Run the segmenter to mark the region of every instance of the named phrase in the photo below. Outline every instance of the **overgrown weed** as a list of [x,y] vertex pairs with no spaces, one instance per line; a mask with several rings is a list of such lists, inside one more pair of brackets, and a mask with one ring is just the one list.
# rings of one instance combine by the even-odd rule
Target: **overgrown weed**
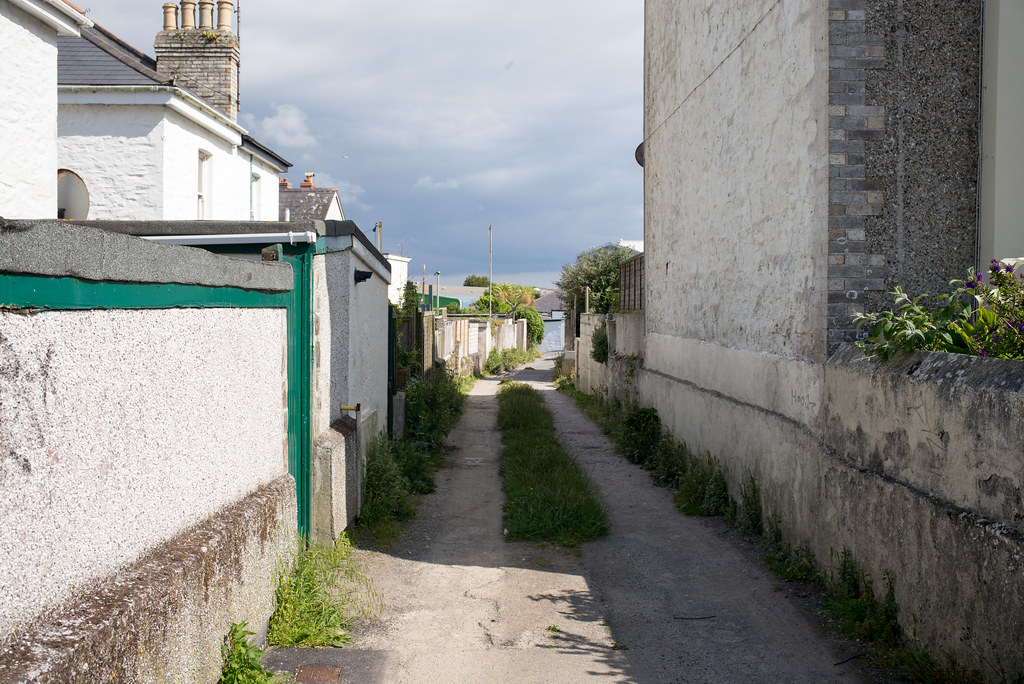
[[282,684],[294,680],[285,673],[277,673],[264,667],[260,661],[264,654],[263,650],[255,646],[250,639],[255,633],[247,629],[247,622],[232,624],[221,648],[223,666],[219,684]]
[[606,533],[608,529],[607,515],[593,494],[589,479],[557,440],[551,415],[538,392],[523,383],[507,383],[498,392],[498,426],[502,433],[503,448],[499,469],[506,497],[503,520],[508,540],[546,541],[557,545],[572,546]]
[[299,550],[289,571],[282,573],[278,580],[275,611],[269,622],[267,639],[269,643],[281,646],[348,646],[351,642],[350,628],[357,617],[369,614],[377,601],[375,593],[354,558],[354,549],[344,533],[332,543],[324,543],[314,540],[299,540]]

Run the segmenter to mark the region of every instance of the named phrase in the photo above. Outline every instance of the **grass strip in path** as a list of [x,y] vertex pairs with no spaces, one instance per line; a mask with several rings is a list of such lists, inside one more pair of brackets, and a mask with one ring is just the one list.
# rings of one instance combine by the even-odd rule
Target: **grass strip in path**
[[526,384],[510,382],[498,391],[498,423],[504,446],[500,461],[500,472],[506,499],[503,518],[507,539],[515,540],[543,541],[559,545],[572,546],[607,533],[609,528],[606,513],[594,496],[590,481],[557,440],[552,417],[539,393]]

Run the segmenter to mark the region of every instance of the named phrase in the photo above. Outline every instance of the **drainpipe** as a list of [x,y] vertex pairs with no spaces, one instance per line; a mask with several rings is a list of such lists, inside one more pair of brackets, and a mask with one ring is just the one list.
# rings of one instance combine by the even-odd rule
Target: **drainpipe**
[[316,243],[318,233],[311,231],[290,232],[275,233],[195,235],[149,236],[138,236],[149,241],[170,244],[195,246],[210,245],[245,244],[269,244],[286,243],[291,245],[305,243]]

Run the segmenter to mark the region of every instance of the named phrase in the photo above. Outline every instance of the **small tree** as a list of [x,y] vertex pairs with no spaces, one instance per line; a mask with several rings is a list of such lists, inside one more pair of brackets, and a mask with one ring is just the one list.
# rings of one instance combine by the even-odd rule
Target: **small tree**
[[487,276],[479,275],[468,275],[465,279],[463,285],[467,287],[487,287],[490,285],[490,281]]
[[527,330],[528,346],[532,347],[536,347],[542,342],[544,335],[544,322],[542,316],[533,307],[527,306],[523,306],[518,309],[518,317],[523,318],[527,321]]
[[620,264],[634,255],[634,251],[624,247],[614,248],[597,248],[585,251],[578,255],[575,264],[563,264],[561,277],[555,284],[561,291],[560,297],[567,308],[573,306],[575,300],[577,310],[582,310],[586,288],[590,287],[590,311],[594,313],[607,313],[617,308],[619,296]]

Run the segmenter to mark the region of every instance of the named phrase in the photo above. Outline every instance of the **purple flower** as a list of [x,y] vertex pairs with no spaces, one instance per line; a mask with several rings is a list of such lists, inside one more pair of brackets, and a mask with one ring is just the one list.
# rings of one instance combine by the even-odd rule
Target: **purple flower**
[[976,279],[978,284],[982,284],[984,282],[984,278],[983,274],[979,273],[976,275]]
[[997,259],[993,259],[990,263],[990,271],[994,273],[998,273],[1001,269],[1001,265]]
[[1011,264],[1006,266],[1006,271],[1009,275],[1014,273],[1014,265]]
[[983,349],[981,350],[979,350],[979,355],[983,356],[987,356],[987,351]]

